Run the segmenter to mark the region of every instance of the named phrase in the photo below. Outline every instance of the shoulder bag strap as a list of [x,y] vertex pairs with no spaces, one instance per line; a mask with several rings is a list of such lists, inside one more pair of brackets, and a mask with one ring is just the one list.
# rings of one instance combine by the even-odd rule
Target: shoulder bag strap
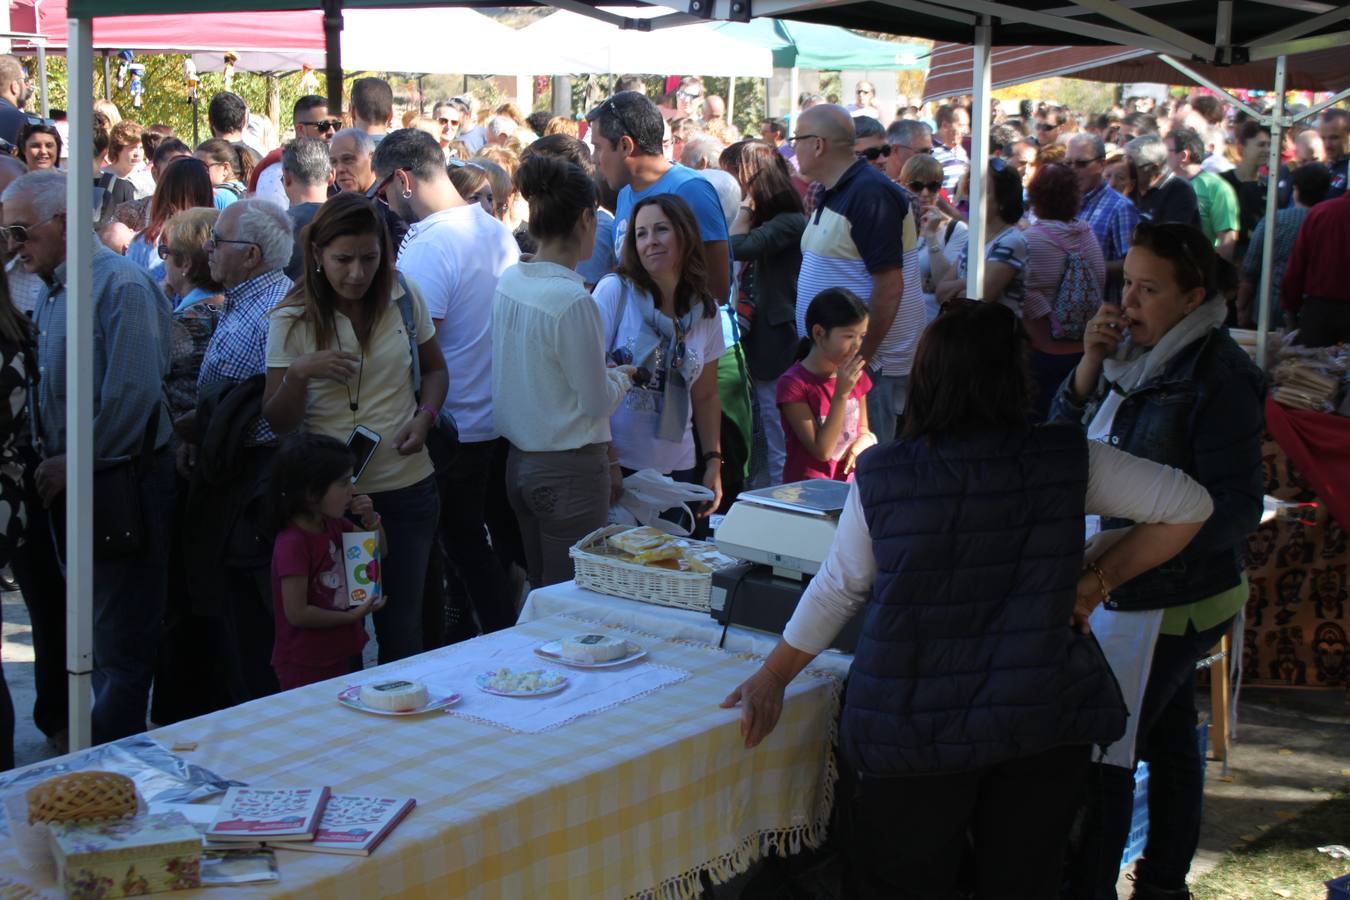
[[420,361],[415,320],[413,313],[411,291],[410,287],[403,273],[398,272],[397,276],[402,292],[397,301],[398,307],[408,336],[411,360],[412,382],[414,394],[420,399],[421,376]]

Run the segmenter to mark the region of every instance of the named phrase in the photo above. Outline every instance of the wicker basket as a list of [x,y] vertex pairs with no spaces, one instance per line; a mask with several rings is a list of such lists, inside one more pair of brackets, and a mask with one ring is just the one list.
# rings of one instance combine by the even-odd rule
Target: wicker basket
[[76,822],[125,817],[136,813],[138,808],[135,784],[131,779],[121,774],[101,771],[81,771],[55,776],[28,790],[26,797],[28,804],[28,823],[49,822]]
[[589,552],[589,548],[602,545],[609,536],[632,529],[631,525],[610,525],[592,532],[570,549],[570,555],[574,563],[576,584],[581,587],[605,594],[653,604],[707,613],[710,609],[712,574],[674,571],[631,563]]

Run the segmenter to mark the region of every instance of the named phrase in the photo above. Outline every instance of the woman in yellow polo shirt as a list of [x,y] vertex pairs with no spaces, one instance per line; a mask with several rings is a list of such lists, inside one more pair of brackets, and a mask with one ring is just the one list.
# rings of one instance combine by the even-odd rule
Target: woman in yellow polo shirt
[[[389,552],[382,575],[387,604],[373,616],[381,664],[423,651],[422,602],[425,576],[439,516],[439,501],[425,444],[445,397],[448,382],[443,358],[434,340],[435,329],[424,301],[414,284],[395,273],[394,256],[385,222],[370,200],[359,194],[342,193],[326,201],[300,238],[304,243],[304,269],[294,288],[272,313],[267,344],[267,378],[263,413],[278,434],[301,430],[348,441],[358,433],[373,433],[378,443],[363,468],[359,459],[355,490],[370,495],[386,532]],[[420,392],[414,388],[414,366],[420,367]]]

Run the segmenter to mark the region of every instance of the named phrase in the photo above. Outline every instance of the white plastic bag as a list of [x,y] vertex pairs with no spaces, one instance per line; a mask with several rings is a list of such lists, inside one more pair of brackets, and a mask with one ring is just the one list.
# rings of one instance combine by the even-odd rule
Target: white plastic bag
[[[617,504],[610,509],[610,524],[648,525],[684,538],[691,533],[696,517],[689,505],[706,503],[714,499],[714,492],[701,485],[680,483],[651,469],[645,469],[636,472],[624,479],[624,493]],[[661,513],[671,509],[683,510],[680,523],[661,518]]]

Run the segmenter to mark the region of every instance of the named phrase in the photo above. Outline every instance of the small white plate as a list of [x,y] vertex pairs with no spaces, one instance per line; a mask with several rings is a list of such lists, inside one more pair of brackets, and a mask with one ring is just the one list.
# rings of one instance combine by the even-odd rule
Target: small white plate
[[368,706],[360,700],[360,686],[356,685],[346,689],[338,695],[338,702],[350,708],[378,715],[395,716],[412,716],[446,708],[455,704],[461,699],[461,695],[457,693],[431,700],[425,705],[414,710],[397,711],[380,709]]
[[507,697],[529,697],[550,695],[561,691],[566,688],[569,682],[566,676],[546,670],[522,670],[514,674],[524,674],[535,671],[540,671],[547,675],[552,675],[559,679],[557,682],[547,684],[533,691],[504,691],[491,686],[491,682],[497,674],[496,670],[489,671],[475,677],[475,682],[479,689],[490,694]]
[[572,667],[584,669],[597,669],[621,666],[645,657],[648,653],[645,649],[631,641],[625,641],[627,652],[625,656],[611,660],[595,663],[572,660],[561,654],[562,638],[542,644],[534,649],[535,654],[544,659]]

